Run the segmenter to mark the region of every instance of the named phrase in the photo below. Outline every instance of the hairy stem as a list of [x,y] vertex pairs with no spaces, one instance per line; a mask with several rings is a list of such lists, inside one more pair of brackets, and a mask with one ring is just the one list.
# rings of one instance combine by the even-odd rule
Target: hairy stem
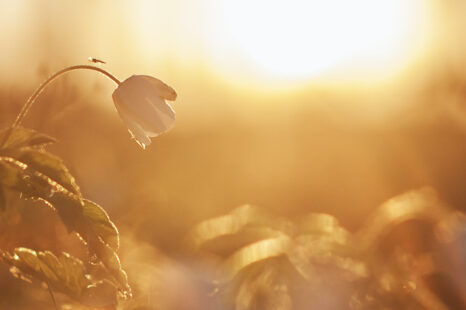
[[34,92],[28,99],[20,111],[15,120],[11,126],[1,142],[0,147],[3,146],[8,139],[13,129],[20,125],[26,115],[37,98],[45,88],[47,86],[54,80],[64,73],[74,70],[81,69],[85,69],[97,71],[108,77],[118,85],[121,83],[117,78],[108,72],[100,68],[94,66],[88,65],[76,65],[74,66],[67,67],[55,73],[46,79]]
[[13,129],[14,128],[21,124],[22,121],[34,102],[41,93],[45,87],[58,77],[63,74],[70,71],[79,69],[83,69],[94,70],[99,72],[103,74],[112,80],[118,85],[121,83],[117,78],[108,72],[100,68],[94,66],[88,65],[76,65],[74,66],[67,67],[55,73],[46,79],[34,92],[28,99],[26,103],[23,106],[17,117],[12,125]]

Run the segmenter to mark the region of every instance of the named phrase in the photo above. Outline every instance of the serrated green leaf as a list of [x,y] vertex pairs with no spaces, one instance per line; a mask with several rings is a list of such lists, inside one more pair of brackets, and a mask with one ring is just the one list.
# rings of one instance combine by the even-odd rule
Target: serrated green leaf
[[60,279],[58,274],[60,269],[59,261],[58,260],[54,254],[49,251],[44,251],[46,252],[38,252],[37,255],[39,258],[40,264],[40,268],[43,274],[48,280],[49,283],[55,283],[59,282]]
[[[3,145],[0,145],[0,149],[28,147],[38,146],[42,146],[48,144],[56,142],[55,139],[47,135],[39,133],[35,130],[19,127],[11,128],[11,127],[0,131],[0,144],[4,141]],[[5,141],[3,140],[7,137]]]
[[88,282],[85,276],[84,266],[82,261],[68,254],[63,252],[59,258],[60,264],[62,268],[64,276],[63,279],[69,289],[77,295],[80,295],[82,291],[86,286]]
[[59,258],[49,251],[36,251],[26,248],[15,248],[13,256],[6,253],[2,253],[2,257],[9,263],[17,268],[14,272],[20,276],[27,275],[38,278],[54,288],[76,299],[80,299],[83,290],[91,284],[90,280],[86,276],[84,266],[81,260],[70,255],[68,253],[62,252]]
[[89,241],[90,247],[98,257],[109,272],[113,277],[117,284],[119,289],[127,296],[131,296],[131,289],[129,285],[126,272],[121,268],[121,264],[118,256],[116,252],[108,245],[99,238],[97,239],[92,239]]
[[53,181],[43,175],[35,173],[26,173],[27,166],[24,164],[12,158],[6,157],[0,157],[0,185],[11,188],[20,192],[24,198],[48,198],[53,191],[58,190],[56,182]]
[[101,207],[97,204],[89,200],[84,199],[83,213],[83,217],[86,222],[87,229],[90,229],[106,243],[114,250],[118,250],[119,246],[119,234],[117,229],[113,222],[110,219],[106,211]]
[[0,157],[0,184],[14,189],[20,191],[24,198],[38,198],[43,200],[56,209],[62,221],[65,225],[69,232],[77,230],[77,221],[82,218],[83,207],[83,203],[80,196],[74,194],[43,174],[36,171],[27,170],[27,166],[11,158]]
[[112,248],[105,244],[101,242],[99,242],[99,247],[98,245],[97,253],[104,264],[108,269],[112,271],[119,270],[121,269],[121,264],[118,256],[114,250]]
[[16,188],[21,185],[22,181],[22,169],[16,165],[11,165],[9,160],[3,159],[5,158],[0,157],[0,183],[4,186],[12,188]]
[[14,251],[14,258],[17,263],[18,263],[17,267],[21,268],[22,265],[23,269],[25,267],[29,268],[34,271],[36,272],[40,272],[40,263],[38,258],[36,252],[30,249],[26,248],[16,248]]
[[71,174],[68,169],[60,158],[47,152],[37,150],[28,148],[24,148],[22,149],[13,151],[7,154],[16,160],[17,160],[27,165],[29,169],[32,169],[45,175],[76,195],[80,195],[80,190],[74,178]]
[[78,231],[78,222],[82,215],[83,202],[78,196],[66,191],[56,191],[51,193],[49,197],[43,198],[50,203],[56,209],[60,218],[67,228],[68,232]]

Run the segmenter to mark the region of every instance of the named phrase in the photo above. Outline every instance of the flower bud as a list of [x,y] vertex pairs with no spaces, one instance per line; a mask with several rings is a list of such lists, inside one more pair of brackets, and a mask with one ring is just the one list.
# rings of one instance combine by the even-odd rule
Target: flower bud
[[120,83],[112,95],[115,106],[120,116],[127,126],[132,136],[143,149],[151,143],[150,137],[155,137],[169,130],[174,126],[175,118],[175,112],[164,100],[175,100],[177,96],[175,90],[161,81],[153,77],[144,75],[134,75]]

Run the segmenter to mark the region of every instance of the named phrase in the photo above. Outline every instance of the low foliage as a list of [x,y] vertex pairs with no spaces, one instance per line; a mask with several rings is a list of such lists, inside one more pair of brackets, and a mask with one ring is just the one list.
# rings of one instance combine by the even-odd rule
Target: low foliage
[[40,251],[19,247],[10,253],[0,250],[2,261],[12,266],[11,270],[13,274],[22,278],[33,277],[45,282],[51,290],[61,292],[83,304],[94,307],[116,307],[118,296],[129,297],[131,293],[126,274],[122,268],[117,253],[119,246],[119,232],[104,209],[94,202],[84,198],[75,180],[61,159],[45,150],[45,146],[56,141],[53,138],[30,129],[17,127],[4,130],[0,134],[0,197],[0,208],[5,208],[4,190],[13,190],[19,192],[22,198],[42,201],[56,211],[69,232],[76,233],[89,250],[89,261],[93,266],[92,270],[86,270],[85,265],[81,260],[66,253],[54,254],[48,251]]
[[[223,303],[222,309],[248,310],[355,309],[421,309],[440,310],[461,308],[466,297],[464,278],[458,277],[457,272],[464,272],[464,243],[466,220],[462,213],[454,211],[440,201],[432,189],[426,188],[397,196],[378,207],[357,232],[351,232],[339,223],[338,219],[328,214],[312,213],[293,221],[269,214],[254,206],[244,205],[225,215],[204,221],[191,230],[188,239],[190,253],[196,254],[197,263],[204,262],[209,272],[214,267],[214,280],[209,273],[208,280],[215,285],[216,294],[202,297]],[[7,207],[6,191],[18,191],[22,198],[40,201],[54,209],[69,232],[77,235],[88,249],[88,258],[83,260],[69,254],[19,247],[11,251],[0,250],[0,261],[9,265],[12,275],[25,280],[34,280],[45,283],[52,295],[58,291],[84,306],[96,308],[116,309],[125,305],[127,309],[154,309],[142,299],[119,303],[121,299],[131,296],[131,290],[117,253],[120,244],[118,230],[102,207],[84,198],[74,178],[60,158],[46,151],[46,146],[56,141],[52,138],[29,129],[17,127],[0,132],[0,210]]]
[[[206,259],[217,266],[217,280],[219,292],[226,299],[226,308],[232,304],[236,310],[269,309],[283,310],[296,309],[425,309],[440,310],[454,308],[461,304],[460,296],[465,292],[458,291],[450,292],[449,299],[432,285],[432,279],[439,276],[453,282],[456,277],[448,263],[449,258],[438,259],[448,246],[459,252],[460,235],[464,233],[465,215],[453,211],[439,201],[432,189],[423,189],[399,195],[380,206],[359,231],[352,233],[341,226],[336,218],[327,214],[313,213],[294,222],[271,216],[250,205],[241,206],[228,214],[202,222],[191,231],[189,244]],[[429,238],[421,242],[410,240],[414,235],[419,234],[418,225],[424,229],[420,234]]]

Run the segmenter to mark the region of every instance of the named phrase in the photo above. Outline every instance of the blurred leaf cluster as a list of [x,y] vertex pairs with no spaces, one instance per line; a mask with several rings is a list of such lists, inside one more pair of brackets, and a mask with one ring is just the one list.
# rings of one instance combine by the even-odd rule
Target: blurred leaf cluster
[[[53,138],[25,128],[15,128],[0,132],[0,220],[10,208],[16,207],[9,198],[19,194],[21,198],[45,203],[54,210],[70,234],[76,234],[89,252],[86,260],[65,252],[26,248],[20,244],[12,250],[0,249],[1,261],[9,266],[12,275],[21,279],[40,283],[52,293],[59,292],[75,301],[73,308],[86,307],[112,309],[181,309],[172,300],[174,290],[185,290],[178,294],[199,298],[197,305],[187,309],[216,309],[254,310],[349,309],[359,310],[374,309],[463,309],[466,304],[466,252],[466,220],[464,214],[451,208],[440,200],[433,189],[425,188],[405,193],[389,200],[377,208],[360,229],[353,232],[343,227],[335,216],[322,213],[312,213],[291,220],[270,214],[255,206],[243,205],[225,215],[203,221],[188,233],[188,255],[195,267],[190,269],[171,259],[162,259],[149,255],[146,247],[142,253],[144,268],[131,268],[135,277],[137,272],[147,273],[143,285],[149,287],[146,292],[133,285],[138,298],[120,302],[132,294],[126,274],[122,268],[117,252],[120,246],[119,232],[103,208],[82,196],[79,186],[60,158],[47,152],[45,146],[55,142]],[[161,281],[155,293],[151,281]],[[214,289],[211,294],[206,293],[205,287]]]
[[436,310],[453,309],[464,309],[466,294],[466,256],[464,252],[466,233],[466,220],[464,214],[454,211],[439,201],[435,192],[428,187],[394,197],[379,207],[359,231],[352,233],[341,226],[336,218],[327,214],[313,213],[294,221],[272,216],[263,212],[259,208],[248,205],[241,206],[228,214],[202,222],[193,229],[189,237],[189,244],[207,264],[216,266],[217,293],[225,302],[225,309],[247,310],[272,309],[279,310],[302,309],[428,309]]
[[10,270],[13,275],[25,279],[35,279],[46,283],[53,297],[53,291],[60,291],[82,304],[94,307],[116,307],[118,298],[132,296],[126,273],[122,268],[117,253],[119,246],[119,234],[116,227],[101,206],[83,197],[75,180],[60,158],[46,151],[45,146],[56,141],[53,138],[30,129],[16,127],[3,130],[0,134],[0,207],[3,211],[7,208],[6,191],[20,192],[21,198],[41,201],[56,211],[69,233],[75,233],[88,248],[88,261],[84,262],[68,253],[55,254],[49,251],[41,251],[20,247],[16,248],[12,253],[0,249],[1,260],[11,266]]

